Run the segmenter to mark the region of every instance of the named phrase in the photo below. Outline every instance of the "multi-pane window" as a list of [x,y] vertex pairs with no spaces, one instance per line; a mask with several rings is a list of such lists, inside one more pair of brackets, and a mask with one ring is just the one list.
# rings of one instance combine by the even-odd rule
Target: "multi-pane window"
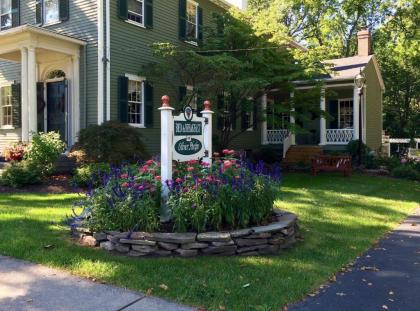
[[59,13],[59,0],[44,0],[44,24],[50,24],[54,23],[59,22],[60,18]]
[[272,101],[269,101],[266,109],[267,117],[266,115],[267,121],[267,130],[287,129],[287,127],[290,121],[290,115],[291,114],[282,112],[279,106]]
[[128,20],[144,25],[144,0],[128,0]]
[[0,30],[6,29],[12,27],[12,1],[10,0],[0,0]]
[[143,81],[129,80],[128,85],[128,123],[135,125],[144,125],[144,92],[143,88],[144,84]]
[[188,0],[187,2],[186,19],[186,36],[187,40],[194,40],[198,39],[198,5],[196,2]]
[[348,99],[350,100],[340,100],[339,103],[339,127],[340,129],[353,128],[353,100]]
[[6,86],[1,88],[0,89],[0,95],[1,117],[1,126],[3,127],[12,126],[12,90],[11,86]]

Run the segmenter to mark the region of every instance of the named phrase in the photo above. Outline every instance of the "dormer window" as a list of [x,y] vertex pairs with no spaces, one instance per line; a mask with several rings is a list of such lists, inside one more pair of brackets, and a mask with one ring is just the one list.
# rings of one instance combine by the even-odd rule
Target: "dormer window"
[[60,21],[59,8],[59,0],[44,0],[44,24],[51,24],[56,23]]

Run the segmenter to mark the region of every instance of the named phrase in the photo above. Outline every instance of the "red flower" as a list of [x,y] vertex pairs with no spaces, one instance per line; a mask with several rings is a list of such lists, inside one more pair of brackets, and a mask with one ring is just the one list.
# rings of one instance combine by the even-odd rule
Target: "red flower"
[[191,160],[187,162],[189,165],[194,165],[198,163],[198,161],[196,160]]

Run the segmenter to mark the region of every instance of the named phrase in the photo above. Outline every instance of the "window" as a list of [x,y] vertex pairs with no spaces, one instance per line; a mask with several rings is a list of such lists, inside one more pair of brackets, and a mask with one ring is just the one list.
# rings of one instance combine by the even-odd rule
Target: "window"
[[339,100],[339,127],[340,129],[353,128],[353,100],[349,99],[345,99],[343,100]]
[[12,0],[0,0],[0,30],[7,29],[12,27]]
[[189,0],[187,1],[186,20],[186,38],[187,40],[196,41],[198,38],[198,4],[195,2]]
[[267,115],[267,129],[270,130],[287,129],[290,122],[290,113],[286,113],[281,111],[281,106],[278,105],[280,104],[275,104],[273,100],[268,100],[266,111]]
[[197,109],[197,103],[198,101],[197,94],[198,93],[194,92],[194,88],[191,86],[187,86],[186,89],[186,99],[188,104],[196,111]]
[[56,23],[60,21],[59,6],[59,0],[44,0],[44,24],[49,24]]
[[11,127],[12,125],[12,90],[11,86],[8,86],[0,88],[0,95],[1,117],[1,126],[4,127]]
[[242,122],[244,122],[244,129],[246,129],[248,131],[253,131],[254,127],[254,113],[252,112],[245,112],[243,116],[246,119]]
[[144,0],[128,0],[128,20],[132,21],[139,24],[144,25]]
[[137,126],[144,126],[144,81],[139,78],[129,78],[128,85],[128,123]]

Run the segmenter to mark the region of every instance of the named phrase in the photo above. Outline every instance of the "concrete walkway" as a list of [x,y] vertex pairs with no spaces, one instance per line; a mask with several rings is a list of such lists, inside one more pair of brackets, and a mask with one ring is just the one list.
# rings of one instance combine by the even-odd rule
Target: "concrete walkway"
[[357,260],[351,271],[338,276],[336,282],[324,287],[317,296],[309,298],[288,308],[289,311],[357,311],[385,310],[419,311],[420,307],[420,209],[377,245]]
[[190,311],[194,309],[172,303],[156,298],[148,297],[143,294],[111,286],[99,284],[91,281],[73,276],[67,273],[7,257],[0,256],[0,311],[7,311],[86,311],[117,311],[121,310],[128,311]]

